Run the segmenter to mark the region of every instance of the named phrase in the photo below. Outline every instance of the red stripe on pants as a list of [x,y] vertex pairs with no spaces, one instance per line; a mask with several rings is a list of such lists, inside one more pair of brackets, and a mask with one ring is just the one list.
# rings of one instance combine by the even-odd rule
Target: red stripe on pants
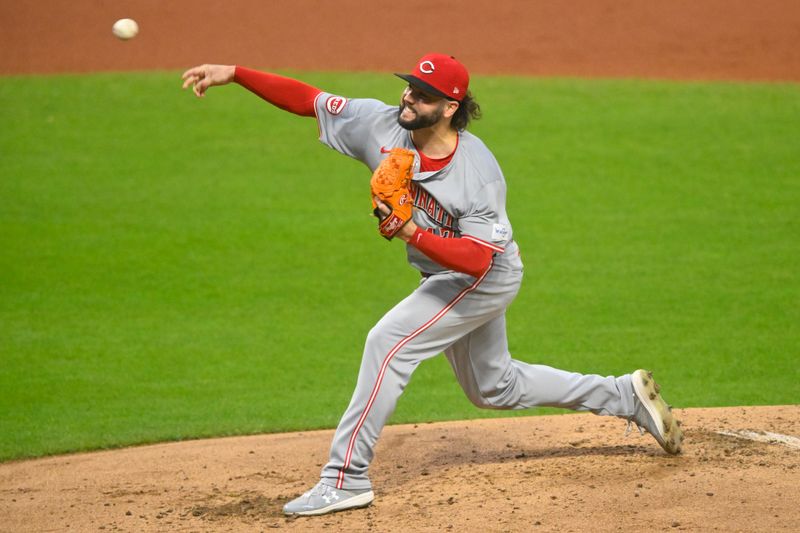
[[426,330],[440,319],[470,292],[474,290],[482,281],[491,269],[492,265],[491,263],[488,269],[471,285],[462,291],[449,303],[432,318],[409,335],[401,340],[392,348],[384,359],[379,372],[376,382],[364,411],[358,421],[349,442],[347,449],[343,466],[340,470],[336,486],[337,489],[342,489],[344,480],[345,471],[349,466],[351,461],[356,439],[359,432],[362,427],[379,391],[384,376],[387,368],[392,358],[409,342]]

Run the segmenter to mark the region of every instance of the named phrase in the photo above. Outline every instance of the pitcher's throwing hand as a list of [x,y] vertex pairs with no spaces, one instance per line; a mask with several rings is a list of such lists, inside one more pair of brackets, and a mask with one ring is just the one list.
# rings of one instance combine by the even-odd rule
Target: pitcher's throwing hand
[[195,95],[202,98],[209,87],[228,84],[234,80],[235,66],[221,65],[212,65],[204,64],[190,69],[183,73],[182,77],[183,81],[183,90],[191,86]]

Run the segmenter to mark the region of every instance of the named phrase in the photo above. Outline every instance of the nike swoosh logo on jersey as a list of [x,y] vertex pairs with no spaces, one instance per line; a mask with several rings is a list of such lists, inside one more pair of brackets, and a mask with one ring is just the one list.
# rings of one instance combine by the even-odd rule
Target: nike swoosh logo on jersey
[[386,149],[386,147],[385,146],[381,146],[380,151],[381,153],[386,154],[390,153],[391,151],[390,149]]

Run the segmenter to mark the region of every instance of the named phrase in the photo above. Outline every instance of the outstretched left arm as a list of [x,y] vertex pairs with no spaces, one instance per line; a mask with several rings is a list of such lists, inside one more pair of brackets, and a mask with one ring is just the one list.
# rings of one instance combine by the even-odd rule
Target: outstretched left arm
[[187,70],[182,76],[184,89],[191,86],[195,95],[203,98],[208,88],[235,82],[277,107],[301,116],[315,117],[314,101],[322,91],[315,87],[294,79],[235,65],[218,65],[204,64]]

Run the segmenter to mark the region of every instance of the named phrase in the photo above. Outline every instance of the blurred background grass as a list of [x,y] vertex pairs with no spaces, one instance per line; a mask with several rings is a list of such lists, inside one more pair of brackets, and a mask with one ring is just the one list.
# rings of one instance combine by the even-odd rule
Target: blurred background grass
[[[239,87],[214,88],[203,101],[181,92],[178,72],[142,74],[0,78],[0,367],[0,460],[87,449],[195,437],[335,427],[352,393],[365,334],[379,317],[417,284],[417,274],[405,264],[403,246],[377,238],[369,210],[366,167],[319,144],[315,121],[278,111]],[[654,369],[669,401],[680,407],[797,403],[800,307],[800,86],[789,84],[692,83],[485,77],[472,84],[486,116],[472,128],[496,154],[509,184],[508,209],[526,266],[526,281],[508,316],[510,347],[516,358],[587,373],[621,374],[642,366]],[[392,418],[392,423],[508,415],[476,410],[464,397],[441,356],[420,366]],[[288,73],[342,95],[397,101],[403,83],[387,74]]]

